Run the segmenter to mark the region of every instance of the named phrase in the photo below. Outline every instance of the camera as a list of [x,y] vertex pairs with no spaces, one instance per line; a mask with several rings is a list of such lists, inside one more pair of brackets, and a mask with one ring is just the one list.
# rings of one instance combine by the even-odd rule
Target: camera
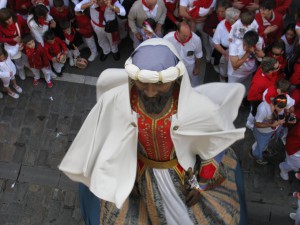
[[295,115],[291,114],[288,119],[289,122],[294,122],[296,119]]
[[278,116],[278,120],[281,120],[285,119],[285,114],[279,114]]

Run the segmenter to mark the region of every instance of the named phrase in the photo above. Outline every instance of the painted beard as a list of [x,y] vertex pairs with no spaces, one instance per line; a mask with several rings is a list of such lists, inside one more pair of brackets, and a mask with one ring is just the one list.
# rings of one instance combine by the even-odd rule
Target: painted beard
[[149,97],[142,91],[138,89],[138,94],[142,102],[147,113],[152,114],[158,114],[162,112],[165,106],[172,95],[173,94],[174,86],[173,84],[168,91],[169,92],[157,94],[155,97]]

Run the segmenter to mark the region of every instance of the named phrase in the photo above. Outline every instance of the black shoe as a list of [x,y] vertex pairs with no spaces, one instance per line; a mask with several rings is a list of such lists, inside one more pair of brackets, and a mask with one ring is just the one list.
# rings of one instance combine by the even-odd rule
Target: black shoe
[[115,61],[121,60],[120,59],[120,52],[119,51],[115,53],[113,53],[113,57]]
[[105,54],[103,52],[100,56],[100,61],[105,61],[107,58],[109,54]]
[[62,77],[63,76],[63,72],[59,72],[61,73],[56,73],[58,77]]

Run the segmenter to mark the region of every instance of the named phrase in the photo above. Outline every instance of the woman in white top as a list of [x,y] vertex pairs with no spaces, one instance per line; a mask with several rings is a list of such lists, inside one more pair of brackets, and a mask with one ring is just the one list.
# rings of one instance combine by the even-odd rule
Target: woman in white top
[[285,47],[286,59],[289,59],[293,55],[296,50],[298,43],[298,39],[297,34],[295,28],[295,24],[292,23],[288,25],[287,26],[282,37],[281,38],[284,43],[285,43]]
[[53,16],[50,16],[48,8],[45,5],[41,4],[37,4],[30,12],[27,20],[28,26],[30,30],[32,35],[35,39],[37,41],[43,46],[44,46],[44,42],[43,37],[44,33],[51,28],[55,28],[56,24],[52,17]]

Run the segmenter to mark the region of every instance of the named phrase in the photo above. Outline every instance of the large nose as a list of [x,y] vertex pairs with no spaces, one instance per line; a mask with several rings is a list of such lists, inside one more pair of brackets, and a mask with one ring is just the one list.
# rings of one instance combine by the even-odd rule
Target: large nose
[[144,90],[144,93],[149,97],[155,97],[158,93],[157,89],[156,89],[155,85],[151,84],[147,84]]

